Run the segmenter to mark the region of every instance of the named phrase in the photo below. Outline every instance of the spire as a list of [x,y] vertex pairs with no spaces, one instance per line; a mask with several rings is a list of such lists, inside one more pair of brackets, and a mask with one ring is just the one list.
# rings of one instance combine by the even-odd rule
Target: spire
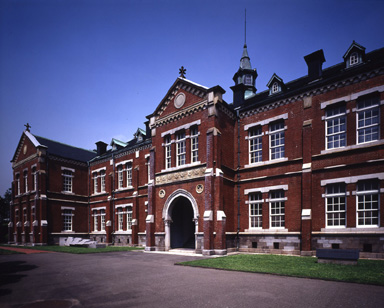
[[242,56],[240,62],[240,68],[243,69],[252,69],[251,63],[250,60],[247,49],[247,45],[245,44],[244,44]]

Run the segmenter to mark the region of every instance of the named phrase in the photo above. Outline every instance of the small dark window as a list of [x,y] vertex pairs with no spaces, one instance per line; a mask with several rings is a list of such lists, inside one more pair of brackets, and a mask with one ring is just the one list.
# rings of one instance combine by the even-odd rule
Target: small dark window
[[258,244],[257,242],[252,242],[252,248],[257,248]]
[[278,242],[275,242],[273,243],[274,249],[279,249],[279,243]]
[[128,237],[127,242],[127,244],[130,244],[130,239]]
[[363,252],[372,252],[372,244],[368,244],[367,243],[363,244]]
[[332,249],[340,249],[340,244],[333,243],[332,245]]

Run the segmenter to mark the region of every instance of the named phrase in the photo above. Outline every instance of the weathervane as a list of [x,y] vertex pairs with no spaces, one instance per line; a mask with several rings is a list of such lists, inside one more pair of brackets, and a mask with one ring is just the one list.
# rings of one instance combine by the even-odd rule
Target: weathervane
[[31,125],[30,127],[29,123],[25,124],[27,125],[23,125],[26,127],[26,131],[30,132]]
[[180,77],[185,78],[186,70],[183,66],[182,66],[179,70]]

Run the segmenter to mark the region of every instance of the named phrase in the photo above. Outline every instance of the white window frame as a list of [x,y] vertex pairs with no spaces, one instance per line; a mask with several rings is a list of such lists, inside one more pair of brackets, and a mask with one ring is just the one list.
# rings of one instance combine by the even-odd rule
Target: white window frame
[[99,216],[95,210],[94,213],[94,232],[97,232],[98,230],[98,216]]
[[192,128],[191,126],[191,163],[195,163],[198,162],[198,154],[199,146],[198,139],[199,133],[198,128],[197,126],[193,126]]
[[[280,120],[279,121],[272,123],[269,124],[269,156],[271,161],[277,160],[285,158],[285,130],[284,121]],[[275,137],[275,144],[277,139],[281,141],[282,140],[284,142],[277,145],[272,146],[273,140]],[[273,158],[273,155],[276,155],[276,153],[280,153],[277,157]],[[282,127],[275,128],[273,127],[276,125],[280,125]],[[282,148],[282,151],[278,150]]]
[[[324,194],[325,202],[325,222],[326,228],[346,228],[347,218],[347,201],[346,184],[341,182],[342,183],[337,183],[327,184],[325,188],[325,196]],[[338,192],[333,192],[337,188]],[[328,209],[332,206],[332,210]],[[328,223],[332,220],[332,224]],[[337,226],[334,222],[338,222]],[[335,210],[335,206],[338,208]],[[343,205],[344,209],[341,209]],[[342,225],[342,220],[344,222]],[[331,191],[332,187],[332,193]]]
[[127,181],[127,187],[132,187],[132,162],[127,162],[126,166],[127,178],[126,177]]
[[123,165],[119,165],[117,166],[118,180],[118,189],[122,189],[124,184],[123,177],[124,179],[123,175],[124,169],[123,170]]
[[102,209],[100,213],[101,220],[101,224],[100,229],[101,231],[105,231],[106,230],[105,228],[106,224],[105,221],[106,215],[105,210]]
[[272,85],[271,89],[271,93],[274,94],[279,92],[280,90],[280,88],[278,82],[274,82]]
[[72,169],[66,168],[62,168],[63,186],[63,192],[70,193],[74,192],[73,191],[73,177],[74,170]]
[[16,180],[16,184],[17,188],[16,186],[17,191],[17,195],[20,195],[21,193],[20,177],[20,173],[16,173],[15,176]]
[[[380,227],[380,193],[379,182],[376,180],[365,180],[357,182],[356,201],[356,226],[365,228],[370,227]],[[372,220],[377,218],[377,224],[365,224],[365,221],[369,219]],[[366,184],[370,185],[372,189],[359,190],[361,185],[366,185]],[[361,214],[363,219],[364,223],[360,223],[360,216]],[[377,209],[373,209],[373,204],[376,203]],[[368,213],[371,213],[371,217],[365,215]],[[359,208],[361,203],[363,204],[363,208]],[[377,201],[373,200],[376,195]],[[371,208],[367,208],[367,205],[370,205]],[[373,216],[375,212],[377,215]]]
[[170,169],[172,164],[172,159],[171,142],[171,135],[166,135],[164,140],[165,146],[165,169]]
[[[254,164],[262,161],[262,137],[263,135],[261,126],[254,126],[249,128],[248,133],[248,137],[249,157],[249,164]],[[255,131],[259,131],[259,134],[251,135]]]
[[251,192],[253,193],[249,193],[248,197],[249,209],[249,229],[262,229],[262,206],[264,201],[262,198],[262,193],[260,192]]
[[101,192],[106,192],[106,185],[105,181],[106,177],[106,173],[105,170],[101,170],[100,172],[101,184]]
[[[325,114],[325,134],[326,138],[325,143],[326,150],[346,147],[347,143],[347,130],[346,132],[347,125],[346,108],[344,104],[339,106],[332,106],[326,109]],[[328,131],[332,130],[332,132]]]
[[37,167],[33,167],[32,169],[33,181],[33,191],[37,191],[38,187],[37,189],[37,183],[38,179],[37,181],[38,172],[36,168]]
[[176,133],[176,166],[178,167],[182,166],[186,164],[186,135],[185,130],[181,130],[177,132]]
[[73,211],[72,209],[64,208],[63,210],[62,208],[63,224],[63,231],[66,232],[72,232],[73,230],[73,215],[74,217]]
[[[356,138],[357,144],[363,144],[367,143],[374,142],[380,139],[380,100],[378,96],[369,96],[371,97],[362,98],[357,101],[356,116],[356,129],[357,127]],[[371,136],[377,133],[377,138],[373,139],[373,138],[367,141],[367,136]],[[360,142],[359,137],[360,132],[364,132],[363,136],[364,140]],[[377,123],[366,124],[366,122],[371,122],[375,119],[377,119]],[[361,105],[369,101],[371,103],[366,107]],[[367,134],[364,133],[374,129],[376,129],[376,132],[371,132]],[[376,112],[378,115],[371,115]],[[360,127],[361,120],[363,125]]]
[[360,59],[359,54],[358,52],[355,52],[351,53],[349,60],[350,62],[350,66],[353,66],[360,63]]
[[[285,203],[287,199],[285,196],[285,194],[284,190],[274,190],[269,192],[269,199],[270,223],[270,229],[285,229]],[[277,198],[273,198],[273,194],[276,194],[274,193],[279,193],[283,195]],[[279,212],[273,213],[272,207],[276,207],[274,208]],[[278,226],[273,226],[273,222],[278,223]],[[279,216],[280,217],[279,222],[276,220]]]
[[123,225],[124,221],[123,221],[124,219],[123,214],[124,216],[123,209],[124,208],[120,207],[117,209],[118,223],[118,231],[123,231]]
[[97,194],[98,192],[98,177],[99,177],[97,172],[93,172],[93,181],[94,185],[93,186],[94,190],[94,194]]
[[27,193],[28,191],[28,170],[24,170],[23,172],[24,188],[24,192]]
[[132,207],[130,206],[129,205],[126,209],[126,223],[127,231],[132,230]]

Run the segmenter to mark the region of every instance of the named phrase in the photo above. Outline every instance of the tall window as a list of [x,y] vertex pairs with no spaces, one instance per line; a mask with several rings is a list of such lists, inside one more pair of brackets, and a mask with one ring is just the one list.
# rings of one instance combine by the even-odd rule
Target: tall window
[[148,179],[147,183],[149,183],[151,179],[150,172],[150,159],[149,155],[146,159],[147,171],[147,179]]
[[248,138],[249,146],[249,160],[250,164],[260,162],[262,161],[262,130],[261,126],[257,126],[255,127],[251,127],[249,130]]
[[100,175],[101,179],[101,192],[105,192],[106,190],[105,179],[106,173],[105,175],[105,170],[101,170],[100,174],[102,175]]
[[177,166],[181,166],[186,164],[186,140],[185,131],[183,130],[181,131],[179,131],[176,135],[176,142]]
[[273,160],[283,158],[285,154],[285,139],[284,124],[283,120],[278,122],[272,123],[269,128],[270,142],[270,159]]
[[118,187],[119,189],[123,188],[123,166],[121,165],[119,165],[117,169],[118,169]]
[[338,106],[326,110],[326,145],[327,149],[339,148],[346,146],[346,110],[345,106]]
[[128,187],[132,186],[132,163],[130,162],[128,162],[126,166],[127,170],[127,185]]
[[337,183],[335,184],[330,184],[326,186],[326,227],[345,227],[346,223],[346,189],[344,183]]
[[282,190],[279,190],[275,191],[271,191],[270,194],[269,204],[270,206],[270,227],[273,228],[284,228],[285,226],[285,201],[286,199],[284,195],[284,191]]
[[371,181],[362,181],[358,182],[357,187],[357,226],[379,226],[379,186],[377,181]]
[[33,167],[32,169],[33,179],[33,190],[36,191],[37,191],[37,178],[38,174],[36,168],[37,167]]
[[25,207],[23,210],[23,212],[24,224],[27,220],[28,222],[27,210]]
[[16,187],[17,195],[20,195],[21,191],[20,186],[20,174],[18,174],[20,173],[16,174]]
[[94,231],[98,231],[98,215],[96,211],[94,211]]
[[94,172],[93,174],[94,190],[95,195],[98,191],[98,177],[97,172]]
[[70,170],[64,169],[62,174],[63,178],[63,191],[66,192],[72,192],[72,177],[73,179],[72,171]]
[[118,230],[121,231],[123,230],[123,209],[120,207],[117,212],[118,212]]
[[249,196],[249,220],[250,218],[249,224],[250,228],[262,228],[262,202],[263,204],[262,196],[260,192],[255,192],[257,193],[250,193]]
[[28,192],[28,171],[26,171],[28,170],[24,171],[23,175],[24,181],[24,191],[25,193]]
[[372,97],[368,97],[359,101],[357,105],[357,134],[358,144],[363,143],[375,141],[379,139],[379,99],[376,95]]
[[165,167],[166,169],[171,168],[171,137],[172,136],[168,135],[165,138]]
[[101,231],[105,231],[105,217],[106,213],[105,215],[105,210],[101,210],[101,216],[100,214],[101,220]]
[[198,160],[198,130],[197,126],[195,126],[191,128],[191,159],[192,163],[197,162]]
[[72,223],[73,217],[72,210],[68,209],[64,209],[62,214],[63,218],[63,231],[72,231]]
[[132,207],[127,207],[127,213],[126,211],[127,215],[126,213],[127,217],[126,215],[127,223],[127,230],[131,230],[132,228]]

